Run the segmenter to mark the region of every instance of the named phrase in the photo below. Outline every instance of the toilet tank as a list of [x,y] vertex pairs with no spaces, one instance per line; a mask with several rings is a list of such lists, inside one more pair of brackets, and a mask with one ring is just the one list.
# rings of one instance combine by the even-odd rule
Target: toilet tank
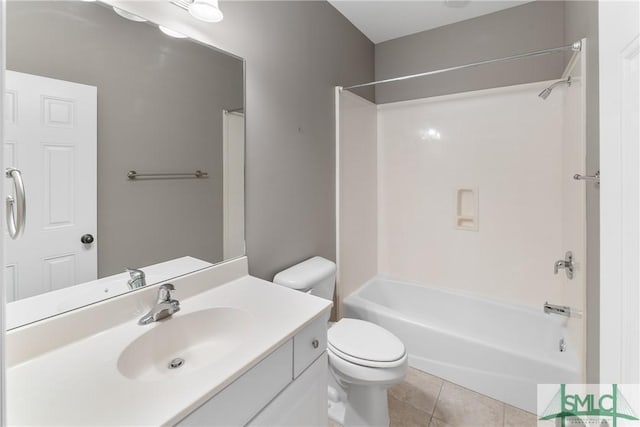
[[276,274],[273,280],[274,283],[311,294],[329,300],[333,300],[333,295],[335,287],[336,267],[335,263],[319,256],[308,259]]

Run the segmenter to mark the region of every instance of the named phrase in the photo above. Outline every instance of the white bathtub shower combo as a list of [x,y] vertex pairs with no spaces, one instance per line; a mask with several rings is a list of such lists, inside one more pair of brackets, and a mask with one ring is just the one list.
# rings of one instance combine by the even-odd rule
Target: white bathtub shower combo
[[546,315],[540,310],[506,304],[460,292],[451,291],[436,287],[398,281],[377,276],[344,300],[343,315],[377,323],[401,339],[407,348],[411,366],[531,412],[536,410],[536,383],[580,383],[579,361],[575,346],[568,344],[565,351],[560,352],[560,342],[568,336],[565,322],[562,318]]
[[586,171],[584,50],[575,54],[563,74],[555,80],[380,105],[376,105],[345,90],[336,90],[337,124],[337,244],[338,276],[337,295],[339,316],[360,318],[380,325],[404,341],[411,366],[526,410],[536,412],[536,384],[585,382],[586,314],[586,185],[597,185],[574,177],[594,174]]

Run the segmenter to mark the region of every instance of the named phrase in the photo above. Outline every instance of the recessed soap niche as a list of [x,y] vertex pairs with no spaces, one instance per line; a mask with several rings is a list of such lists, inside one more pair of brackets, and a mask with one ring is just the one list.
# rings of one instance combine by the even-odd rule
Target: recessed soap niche
[[478,188],[457,188],[455,191],[455,228],[460,230],[473,231],[479,231],[478,214]]

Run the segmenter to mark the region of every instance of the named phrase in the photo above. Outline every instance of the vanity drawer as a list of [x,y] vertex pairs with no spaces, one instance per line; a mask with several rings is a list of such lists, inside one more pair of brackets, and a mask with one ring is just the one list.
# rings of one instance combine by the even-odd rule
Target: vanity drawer
[[291,371],[292,359],[292,341],[290,340],[267,357],[235,381],[205,403],[176,425],[181,426],[239,426],[244,425],[260,411],[292,381]]
[[330,313],[328,312],[323,314],[300,332],[293,338],[293,344],[294,348],[293,355],[293,377],[296,378],[317,358],[326,351],[327,345],[327,324]]

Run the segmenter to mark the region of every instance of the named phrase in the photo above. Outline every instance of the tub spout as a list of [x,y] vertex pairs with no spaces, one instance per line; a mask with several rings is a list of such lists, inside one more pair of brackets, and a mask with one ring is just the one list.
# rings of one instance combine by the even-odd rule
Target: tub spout
[[567,346],[566,342],[564,338],[561,338],[559,342],[559,351],[561,352],[565,352],[567,348]]

